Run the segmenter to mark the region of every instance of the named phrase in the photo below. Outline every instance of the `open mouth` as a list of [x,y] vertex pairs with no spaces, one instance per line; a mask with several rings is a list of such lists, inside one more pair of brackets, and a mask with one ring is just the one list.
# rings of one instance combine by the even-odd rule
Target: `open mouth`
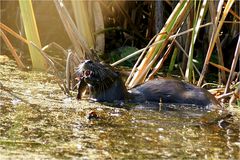
[[87,70],[83,71],[80,75],[80,78],[87,78],[92,76],[93,75],[93,71],[89,70]]

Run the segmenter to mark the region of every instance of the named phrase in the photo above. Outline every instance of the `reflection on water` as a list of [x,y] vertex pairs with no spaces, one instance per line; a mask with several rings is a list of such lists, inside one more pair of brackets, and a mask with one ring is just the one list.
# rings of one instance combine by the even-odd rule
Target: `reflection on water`
[[[86,101],[76,101],[75,98],[69,98],[62,94],[58,87],[54,82],[52,76],[39,73],[29,73],[16,70],[14,66],[9,66],[1,65],[1,73],[0,81],[2,84],[0,98],[0,159],[5,158],[27,158],[31,159],[36,158],[40,159],[49,158],[67,158],[108,159],[164,159],[240,159],[240,139],[239,124],[234,122],[238,120],[233,116],[233,123],[222,129],[213,119],[217,118],[215,114],[198,111],[168,111],[138,110],[140,109],[130,110],[110,107],[97,103],[90,103]],[[94,112],[98,118],[89,120],[89,114]],[[206,120],[212,120],[213,123],[206,123]]]

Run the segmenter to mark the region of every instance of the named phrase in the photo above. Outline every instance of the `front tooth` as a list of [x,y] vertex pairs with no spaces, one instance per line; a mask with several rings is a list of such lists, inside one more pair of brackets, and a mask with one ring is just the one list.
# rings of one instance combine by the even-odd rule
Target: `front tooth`
[[85,70],[84,72],[84,76],[87,77],[89,77],[88,70]]

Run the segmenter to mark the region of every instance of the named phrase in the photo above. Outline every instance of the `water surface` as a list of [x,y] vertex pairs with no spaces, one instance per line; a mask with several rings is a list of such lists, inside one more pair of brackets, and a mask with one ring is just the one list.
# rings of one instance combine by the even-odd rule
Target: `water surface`
[[111,107],[97,103],[91,103],[86,100],[78,101],[73,97],[68,97],[62,93],[52,75],[38,72],[25,72],[17,70],[14,63],[0,64],[0,80],[1,84],[0,105],[0,159],[60,159],[70,159],[74,158],[85,159],[240,159],[240,143],[239,120],[238,116],[231,117],[231,124],[223,128],[218,125],[219,119],[218,112],[205,113],[198,110],[173,111],[131,110]]

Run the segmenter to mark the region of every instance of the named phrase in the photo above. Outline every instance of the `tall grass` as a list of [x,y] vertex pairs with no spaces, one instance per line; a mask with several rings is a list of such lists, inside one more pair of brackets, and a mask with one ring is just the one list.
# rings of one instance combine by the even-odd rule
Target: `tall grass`
[[71,0],[72,4],[75,18],[77,29],[78,27],[78,30],[85,40],[89,48],[94,48],[94,41],[95,41],[93,33],[94,29],[93,28],[92,22],[93,22],[92,18],[89,13],[88,11],[89,11],[88,5],[88,1],[81,1]]
[[193,29],[191,40],[190,48],[189,50],[187,66],[185,74],[185,80],[191,82],[192,82],[192,75],[194,71],[193,68],[193,61],[194,49],[194,45],[196,41],[197,36],[200,28],[200,25],[203,19],[206,12],[207,4],[207,0],[203,0],[202,5],[200,0],[197,5],[197,1],[194,1],[194,9],[196,13],[195,17],[194,15],[193,25],[194,31]]
[[[155,36],[150,34],[154,29],[150,27],[153,21],[154,2],[131,2],[115,1],[111,2],[107,1],[71,1],[74,15],[73,18],[61,0],[54,0],[55,5],[69,37],[75,50],[69,57],[74,56],[70,59],[78,59],[93,59],[99,61],[98,57],[95,53],[95,50],[103,52],[106,44],[104,38],[104,33],[108,31],[107,38],[123,47],[128,40],[135,43],[128,44],[133,46],[141,41],[141,49],[133,54],[128,56],[123,59],[112,64],[114,66],[133,56],[140,55],[126,83],[127,87],[131,88],[149,79],[153,78],[164,65],[168,57],[172,58],[170,62],[169,71],[170,73],[176,65],[180,69],[183,79],[193,83],[198,80],[198,85],[201,86],[205,78],[206,72],[209,64],[219,69],[219,84],[225,83],[227,78],[228,82],[226,88],[229,88],[232,78],[229,78],[236,73],[234,72],[227,77],[224,72],[231,72],[224,66],[223,51],[220,36],[222,29],[223,23],[233,23],[231,27],[224,25],[239,33],[239,14],[235,11],[239,11],[236,7],[231,9],[235,1],[231,0],[224,2],[224,0],[214,1],[203,0],[195,1],[190,0],[170,1],[163,1],[161,8],[167,9],[165,5],[174,7],[172,13],[171,9],[163,12],[164,16],[168,14],[164,12],[170,13],[164,26]],[[27,17],[24,21],[24,26],[26,31],[26,35],[34,35],[36,39],[28,37],[28,41],[32,41],[41,49],[41,45],[37,31],[36,24],[32,9],[31,1],[19,1],[23,17]],[[228,13],[232,14],[227,18],[236,20],[225,22]],[[117,33],[121,36],[112,37],[111,33]],[[144,10],[147,4],[150,6],[150,10]],[[203,48],[197,48],[198,44],[203,45]],[[149,24],[143,24],[147,18]],[[239,47],[236,47],[236,53],[239,53]],[[235,54],[234,64],[238,55],[239,54]],[[105,25],[103,20],[107,20],[108,24]],[[210,59],[214,56],[214,61],[210,62]],[[101,11],[105,6],[106,12]],[[151,41],[149,35],[154,36]],[[211,55],[216,51],[217,55]],[[33,57],[34,58],[37,54],[33,53]],[[27,27],[32,25],[32,29]],[[104,25],[109,27],[104,29]],[[34,29],[34,33],[29,31]],[[34,59],[32,64],[36,64]],[[140,12],[145,14],[138,15]],[[33,21],[28,24],[27,21]],[[122,40],[123,44],[118,42]],[[175,50],[172,56],[172,50]],[[5,28],[0,25],[1,29]],[[240,3],[238,1],[235,6]],[[137,25],[145,26],[145,28]],[[179,39],[181,35],[182,41]],[[199,34],[204,32],[204,35]],[[185,64],[180,64],[182,62]]]
[[95,34],[95,33],[104,29],[104,23],[102,11],[100,6],[100,2],[96,1],[80,1],[72,0],[71,2],[73,7],[75,22],[76,20],[76,25],[78,30],[86,41],[88,45],[88,47],[96,50],[99,52],[104,52],[105,42],[105,40],[104,33]]
[[[215,45],[216,41],[225,19],[228,14],[229,11],[235,0],[228,0],[224,10],[223,10],[221,19],[220,20],[218,23],[217,27],[213,29],[211,40],[209,46],[205,60],[202,72],[198,81],[198,86],[201,86],[202,83],[208,67],[209,61]],[[217,11],[216,22],[220,16],[222,8],[223,0],[220,0],[219,3],[219,5]]]
[[[127,84],[129,88],[133,87],[140,83],[141,83],[145,80],[148,73],[150,69],[154,64],[158,58],[161,53],[164,49],[168,43],[168,39],[170,35],[174,34],[186,16],[188,11],[190,10],[192,3],[191,1],[180,1],[175,8],[162,29],[159,34],[155,40],[155,42],[158,41],[165,40],[164,42],[160,43],[156,46],[151,47],[148,51],[146,55],[141,62],[137,69],[137,70],[129,83],[130,84]],[[166,34],[161,34],[163,33],[168,33]]]
[[7,46],[15,59],[17,64],[19,68],[23,69],[27,68],[25,66],[16,52],[15,48],[14,48],[9,40],[3,31],[0,29],[0,35]]
[[[21,11],[22,18],[24,26],[25,33],[28,41],[32,41],[35,44],[40,48],[41,48],[41,44],[39,36],[35,18],[32,5],[32,1],[30,0],[19,0],[19,3]],[[44,58],[37,49],[32,46],[29,43],[28,45],[32,62],[32,65],[33,69],[40,70],[45,70],[47,66]]]
[[98,52],[104,52],[104,43],[105,45],[104,37],[104,33],[100,33],[99,35],[95,35],[95,33],[99,30],[104,28],[104,26],[102,14],[101,9],[99,5],[99,2],[83,1],[74,1],[76,0],[71,1],[73,7],[75,18],[76,24],[70,15],[67,9],[62,1],[54,0],[55,5],[62,21],[64,25],[66,31],[76,51],[76,52],[80,59],[89,59],[98,60],[98,57],[95,52],[96,48]]
[[[228,0],[223,8],[224,0],[216,1],[214,5],[214,3],[206,0],[198,1],[188,1],[183,0],[178,2],[177,6],[176,6],[162,29],[157,36],[156,40],[154,41],[160,43],[149,48],[145,56],[141,55],[138,61],[137,67],[132,70],[133,74],[130,75],[126,84],[130,89],[138,84],[143,83],[147,79],[151,79],[156,74],[158,70],[162,68],[164,60],[166,59],[169,48],[166,48],[167,45],[172,47],[172,43],[169,43],[169,41],[175,41],[174,46],[180,48],[183,53],[187,53],[186,52],[178,41],[177,39],[175,40],[172,35],[176,34],[176,31],[180,28],[182,23],[186,23],[185,18],[192,16],[192,18],[189,18],[190,22],[190,28],[193,27],[193,29],[188,29],[187,31],[192,31],[190,35],[188,41],[191,43],[185,43],[185,48],[190,48],[186,55],[187,59],[187,66],[184,77],[186,81],[192,82],[197,80],[194,73],[196,70],[199,76],[198,85],[200,86],[204,80],[204,76],[206,73],[215,44],[217,45],[218,57],[217,55],[219,65],[224,65],[222,52],[219,35],[226,17],[231,10],[231,14],[238,18],[237,14],[230,9],[235,0]],[[198,35],[201,27],[206,25],[201,23],[204,21],[209,20],[209,16],[212,21],[212,25],[208,28],[204,29],[211,34],[211,38],[209,42],[202,42],[206,45],[209,44],[205,59],[203,66],[196,67],[193,63],[196,49],[195,44],[198,37],[203,35]],[[222,69],[219,80],[220,83],[226,79],[225,73]],[[198,70],[199,67],[202,67],[201,75]],[[217,9],[215,9],[215,4],[218,4]],[[170,69],[174,65],[172,61]],[[165,53],[160,59],[159,57],[165,52]],[[114,65],[119,63],[121,61],[114,63]],[[188,14],[190,10],[192,12]],[[210,15],[205,15],[208,13]],[[203,55],[205,53],[200,53]],[[173,56],[173,60],[175,59]]]

